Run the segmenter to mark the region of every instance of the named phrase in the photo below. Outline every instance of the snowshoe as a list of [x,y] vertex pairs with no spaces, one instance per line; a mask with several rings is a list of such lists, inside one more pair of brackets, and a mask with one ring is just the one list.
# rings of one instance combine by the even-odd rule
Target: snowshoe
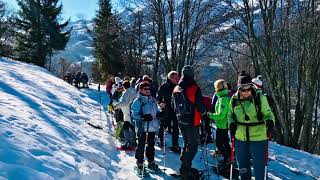
[[148,164],[147,169],[148,171],[157,173],[160,172],[161,172],[161,170],[155,162],[152,162]]
[[[227,179],[230,179],[230,165],[229,168],[226,167],[212,166],[213,170],[213,173],[217,174],[218,176],[222,176]],[[237,180],[239,176],[239,170],[237,168],[233,168],[232,173],[233,178],[231,179]]]
[[148,177],[149,175],[147,171],[141,166],[136,166],[134,169],[135,172],[137,176],[141,179],[145,178],[143,177]]
[[164,143],[163,142],[159,142],[157,143],[158,147],[162,148],[163,146],[164,148]]
[[177,154],[180,154],[181,152],[181,147],[179,146],[173,146],[169,148],[169,150]]

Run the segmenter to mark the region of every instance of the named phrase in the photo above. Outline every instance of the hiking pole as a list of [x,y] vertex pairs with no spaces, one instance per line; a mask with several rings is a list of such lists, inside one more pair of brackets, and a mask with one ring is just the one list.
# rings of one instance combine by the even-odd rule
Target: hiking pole
[[101,104],[102,106],[101,99],[101,95],[100,86],[100,82],[98,85],[98,94],[99,106],[100,120],[101,126],[103,126],[102,121],[102,113]]
[[270,132],[271,131],[267,130],[267,135],[266,150],[265,165],[265,171],[264,180],[267,180],[268,174],[267,176],[268,164],[268,159],[269,161],[268,157],[269,153],[268,154],[269,144],[270,136]]
[[[166,169],[166,130],[167,129],[163,128],[164,132],[164,135],[163,139],[164,143],[163,146],[164,150],[163,148],[163,153],[164,161],[163,159],[164,163],[164,169],[163,169],[165,173]],[[165,180],[165,175],[164,177]],[[164,175],[166,174],[162,174]]]
[[[148,142],[148,138],[149,128],[149,123],[150,121],[147,122],[147,126],[146,137],[144,147],[144,155],[146,153],[147,149],[146,143]],[[142,169],[142,177],[144,177],[144,173],[145,169],[144,170],[145,167],[144,162],[143,160]]]
[[231,163],[230,170],[230,178],[228,179],[232,180],[233,176],[232,178],[233,172],[233,168],[234,154],[235,140],[234,134],[233,133],[231,139],[232,137],[232,142],[231,155],[230,159]]

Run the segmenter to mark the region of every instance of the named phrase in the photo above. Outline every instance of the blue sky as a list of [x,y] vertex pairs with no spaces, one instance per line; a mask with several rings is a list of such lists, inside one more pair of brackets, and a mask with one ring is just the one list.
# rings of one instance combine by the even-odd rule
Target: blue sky
[[[96,11],[98,8],[98,3],[97,5],[98,0],[60,0],[61,3],[62,1],[63,7],[63,13],[62,17],[64,18],[68,18],[71,17],[71,20],[74,21],[78,20],[81,16],[81,18],[90,19],[94,16]],[[2,0],[8,4],[10,9],[17,9],[19,8],[16,2],[16,0]],[[117,8],[116,2],[119,0],[112,0],[112,3],[115,8]]]

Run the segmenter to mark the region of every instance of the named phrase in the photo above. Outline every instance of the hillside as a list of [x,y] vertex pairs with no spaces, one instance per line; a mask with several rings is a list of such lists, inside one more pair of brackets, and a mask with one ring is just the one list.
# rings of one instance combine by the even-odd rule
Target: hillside
[[[133,172],[133,168],[135,163],[134,152],[121,152],[116,150],[117,142],[113,136],[112,118],[110,114],[104,113],[99,104],[98,99],[99,94],[94,86],[87,90],[79,90],[57,78],[44,69],[35,66],[0,58],[0,170],[0,179],[88,179],[92,180],[99,179],[137,179]],[[319,156],[296,150],[271,143],[270,148],[269,179],[316,179],[320,178],[319,164],[320,160]],[[170,152],[166,154],[166,162],[163,157],[163,151],[156,147],[156,160],[161,167],[166,166],[168,174],[179,169],[179,156]],[[201,146],[193,165],[199,169],[205,169],[201,155]],[[173,179],[164,173],[163,175],[152,175],[150,179]],[[87,125],[86,121],[101,125],[103,130],[95,129]],[[108,101],[103,91],[101,95],[104,108]],[[213,164],[216,160],[209,155],[208,162]],[[209,171],[211,180],[219,178]],[[208,148],[208,154],[215,148],[211,144]],[[166,144],[170,145],[169,139],[168,135]]]

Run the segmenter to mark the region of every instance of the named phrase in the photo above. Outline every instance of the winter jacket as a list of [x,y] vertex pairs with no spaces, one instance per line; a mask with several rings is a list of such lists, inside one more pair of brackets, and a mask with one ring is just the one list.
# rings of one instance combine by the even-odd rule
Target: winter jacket
[[228,94],[230,92],[226,89],[222,91],[216,93],[216,95],[218,98],[218,99],[215,106],[215,113],[209,113],[209,117],[215,122],[218,129],[225,129],[229,128],[227,126],[228,123],[227,116],[230,106],[229,107],[230,102],[230,98],[231,99]]
[[123,93],[119,91],[115,91],[112,95],[112,102],[115,103],[119,102],[120,98],[121,98]]
[[207,112],[211,112],[212,111],[214,107],[212,105],[212,99],[211,98],[207,96],[203,96],[203,101],[206,108]]
[[123,93],[119,101],[119,102],[114,104],[114,109],[116,109],[120,108],[122,110],[124,117],[124,121],[132,122],[131,121],[131,116],[130,107],[133,101],[137,96],[137,94],[133,88],[129,88]]
[[178,84],[178,86],[174,89],[173,98],[175,93],[182,91],[186,94],[185,95],[194,106],[194,117],[189,117],[194,119],[194,126],[196,127],[200,125],[201,116],[206,114],[206,109],[203,102],[203,97],[200,89],[194,80],[183,76]]
[[109,96],[111,96],[112,92],[111,93],[112,89],[112,85],[115,83],[111,80],[108,80],[106,83],[106,91]]
[[167,79],[167,82],[161,85],[159,89],[157,94],[157,98],[156,98],[158,103],[164,103],[166,104],[166,108],[164,108],[168,111],[172,109],[171,106],[171,100],[173,91],[176,85],[171,82],[170,79]]
[[[213,114],[215,111],[215,107],[218,100],[218,96],[215,94],[217,93],[215,93],[212,98],[212,106],[214,107],[213,110]],[[231,97],[233,96],[233,92],[230,90],[229,89],[228,96]]]
[[[267,139],[266,126],[266,121],[271,121],[275,122],[275,118],[272,112],[268,102],[266,96],[258,92],[258,96],[260,96],[262,118],[263,124],[252,126],[246,126],[241,123],[259,123],[257,112],[253,97],[248,99],[239,99],[238,91],[232,98],[230,102],[230,110],[228,116],[229,126],[232,122],[237,124],[237,128],[235,136],[236,139],[242,141],[248,141],[246,134],[247,134],[246,128],[249,128],[248,134],[249,132],[249,141],[262,141]],[[245,119],[245,113],[249,118],[248,122]],[[237,101],[234,108],[233,107],[233,101]],[[240,123],[243,125],[238,124]]]
[[[144,96],[139,93],[137,97],[133,102],[131,106],[131,113],[132,121],[133,121],[136,128],[137,133],[140,133],[147,132],[147,128],[149,132],[158,132],[160,126],[159,125],[159,121],[157,117],[157,115],[160,111],[155,99],[153,97],[149,96]],[[153,116],[153,120],[149,122],[145,122],[143,118],[141,118],[141,116],[146,114],[150,114]],[[149,124],[149,128],[148,129],[148,124]]]

